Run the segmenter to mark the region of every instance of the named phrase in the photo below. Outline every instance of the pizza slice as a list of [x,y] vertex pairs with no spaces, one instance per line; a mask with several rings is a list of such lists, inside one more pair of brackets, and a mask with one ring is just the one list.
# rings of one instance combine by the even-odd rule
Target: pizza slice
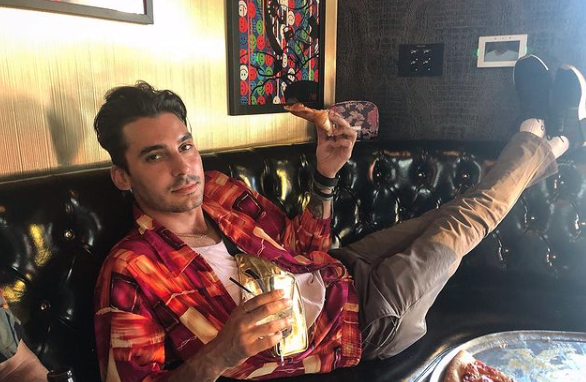
[[318,110],[307,107],[301,103],[296,103],[292,105],[285,105],[284,109],[290,112],[294,115],[302,118],[314,123],[317,127],[322,129],[330,137],[333,133],[333,127],[331,122],[329,119],[329,112],[326,110]]
[[462,350],[457,353],[448,365],[444,374],[443,382],[515,382],[514,380],[496,369],[474,358],[474,356],[465,350]]

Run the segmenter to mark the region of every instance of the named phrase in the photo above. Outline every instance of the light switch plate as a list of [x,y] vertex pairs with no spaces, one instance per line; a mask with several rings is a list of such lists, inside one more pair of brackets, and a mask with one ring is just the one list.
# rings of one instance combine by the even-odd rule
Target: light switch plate
[[429,44],[405,44],[399,45],[399,63],[398,61],[399,76],[406,77],[443,76],[443,59],[444,43],[431,43]]

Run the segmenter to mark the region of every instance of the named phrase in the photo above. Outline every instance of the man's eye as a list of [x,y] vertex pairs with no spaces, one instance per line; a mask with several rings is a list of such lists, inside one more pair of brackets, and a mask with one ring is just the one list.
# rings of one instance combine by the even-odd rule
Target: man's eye
[[192,147],[193,149],[193,144],[185,143],[187,144],[182,145],[180,148],[181,151],[187,151],[191,149]]
[[157,154],[152,154],[150,155],[149,155],[145,158],[147,162],[153,162],[159,160],[161,157],[161,155]]

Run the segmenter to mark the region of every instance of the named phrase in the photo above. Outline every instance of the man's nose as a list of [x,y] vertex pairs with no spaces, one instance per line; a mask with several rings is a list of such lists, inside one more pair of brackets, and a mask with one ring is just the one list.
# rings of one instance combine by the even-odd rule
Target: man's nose
[[188,162],[184,156],[178,153],[179,154],[174,155],[173,160],[173,175],[176,176],[187,175],[189,171],[190,167]]

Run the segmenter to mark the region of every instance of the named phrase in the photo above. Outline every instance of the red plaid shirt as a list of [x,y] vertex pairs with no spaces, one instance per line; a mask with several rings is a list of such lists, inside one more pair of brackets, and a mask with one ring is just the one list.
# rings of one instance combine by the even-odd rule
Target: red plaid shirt
[[[112,249],[102,268],[97,284],[95,324],[98,354],[103,381],[165,381],[168,368],[193,356],[220,331],[236,305],[223,285],[201,255],[195,252],[169,230],[135,208],[136,227]],[[330,219],[316,219],[308,210],[291,220],[275,205],[243,184],[214,170],[206,173],[203,209],[217,224],[220,230],[243,251],[272,261],[284,269],[296,274],[319,271],[327,288],[324,308],[310,330],[310,345],[306,352],[287,358],[283,366],[266,352],[253,356],[240,365],[227,371],[224,376],[240,379],[263,379],[331,371],[336,368],[357,365],[361,354],[361,336],[358,319],[358,302],[353,282],[343,265],[325,252],[330,246]]]

